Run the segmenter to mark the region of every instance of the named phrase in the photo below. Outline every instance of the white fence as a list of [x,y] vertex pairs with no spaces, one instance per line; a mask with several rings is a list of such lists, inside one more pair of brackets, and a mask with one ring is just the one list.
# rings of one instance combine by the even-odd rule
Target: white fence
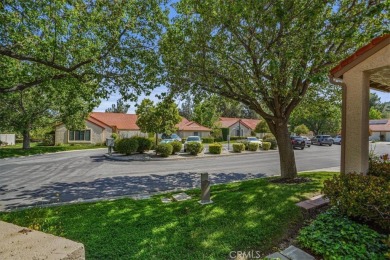
[[4,143],[7,143],[9,145],[15,145],[15,134],[0,134],[0,141]]

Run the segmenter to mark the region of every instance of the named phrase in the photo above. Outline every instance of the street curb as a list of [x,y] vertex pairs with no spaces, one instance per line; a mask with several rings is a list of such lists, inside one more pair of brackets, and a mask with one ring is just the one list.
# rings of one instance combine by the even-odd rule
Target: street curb
[[63,151],[47,153],[43,153],[30,155],[20,156],[12,157],[0,158],[0,161],[3,160],[17,159],[24,158],[36,157],[44,155],[48,155],[57,154],[66,153],[75,152],[92,150],[108,149],[105,147],[101,148],[85,149],[73,150]]
[[140,159],[134,158],[126,158],[115,156],[110,155],[108,154],[104,154],[105,157],[110,160],[115,161],[163,161],[184,160],[203,159],[214,158],[223,157],[236,156],[240,156],[258,154],[269,153],[273,153],[279,151],[277,150],[270,150],[268,151],[262,151],[254,152],[240,153],[222,154],[218,155],[198,156],[193,156],[178,158],[150,158],[144,158]]

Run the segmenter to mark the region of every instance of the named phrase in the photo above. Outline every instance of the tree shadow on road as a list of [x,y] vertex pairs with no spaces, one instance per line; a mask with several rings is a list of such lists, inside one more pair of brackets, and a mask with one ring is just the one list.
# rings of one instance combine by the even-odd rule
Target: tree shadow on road
[[[174,174],[164,175],[153,174],[146,176],[125,176],[101,178],[88,182],[75,182],[71,183],[61,182],[56,182],[44,185],[38,189],[30,190],[26,189],[18,191],[18,194],[13,198],[1,199],[0,203],[7,201],[4,206],[4,210],[10,210],[23,207],[34,206],[40,206],[48,204],[65,203],[86,201],[128,196],[133,197],[161,192],[182,190],[200,187],[200,173],[190,172],[191,173],[179,172]],[[266,175],[262,173],[214,173],[210,175],[211,184],[216,184],[233,182],[265,177]],[[1,186],[2,194],[7,192],[6,186]]]

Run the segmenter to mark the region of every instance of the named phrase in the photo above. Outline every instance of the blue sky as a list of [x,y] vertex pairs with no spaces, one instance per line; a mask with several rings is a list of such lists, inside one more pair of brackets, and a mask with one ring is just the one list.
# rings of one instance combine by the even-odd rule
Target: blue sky
[[[120,97],[120,95],[115,94],[117,95],[113,95],[107,100],[102,100],[100,106],[93,110],[96,112],[103,112],[106,110],[105,109],[109,108],[113,105],[111,104],[116,104],[116,102]],[[141,95],[138,102],[141,102],[144,98],[148,98],[154,101],[155,101],[159,100],[155,97],[156,94],[160,94],[165,91],[166,91],[166,87],[161,87],[157,88],[152,92],[150,96]],[[370,92],[377,93],[380,98],[381,98],[381,102],[390,102],[390,93],[386,93],[372,90]],[[135,112],[135,103],[133,102],[128,102],[131,106],[128,112],[129,113],[134,114]],[[180,106],[180,102],[178,102],[179,104],[179,108]]]

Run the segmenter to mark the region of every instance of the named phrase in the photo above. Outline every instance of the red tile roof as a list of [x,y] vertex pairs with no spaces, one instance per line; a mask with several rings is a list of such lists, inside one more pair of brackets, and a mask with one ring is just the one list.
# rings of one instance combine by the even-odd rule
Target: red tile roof
[[177,126],[179,131],[211,131],[211,129],[203,126],[195,122],[187,120],[186,118],[182,117],[182,121],[178,124],[175,126]]
[[341,70],[346,66],[368,51],[373,48],[380,43],[385,40],[389,38],[390,38],[390,34],[385,34],[385,35],[378,37],[374,39],[368,44],[364,46],[359,49],[353,54],[339,63],[336,67],[333,68],[330,72],[331,75],[334,75]]
[[219,123],[222,125],[222,128],[228,128],[233,125],[239,121],[245,126],[250,129],[253,130],[254,130],[256,126],[260,121],[259,119],[246,119],[234,118],[220,117]]
[[94,119],[99,121],[104,124],[114,127],[114,126],[119,130],[139,130],[139,128],[136,124],[137,119],[137,115],[133,114],[116,113],[96,112],[92,112],[89,117],[89,119]]
[[[376,132],[390,132],[390,120],[370,120],[370,124],[369,127],[371,131]],[[381,122],[378,121],[383,121],[383,123]]]
[[[101,112],[92,112],[87,120],[99,126],[104,128],[108,126],[109,127],[115,127],[119,130],[139,130],[139,128],[136,124],[137,118],[137,114],[110,113]],[[183,117],[182,116],[182,120],[178,125],[177,123],[178,130],[185,131],[210,131],[212,130],[199,124],[195,122],[190,121]]]

